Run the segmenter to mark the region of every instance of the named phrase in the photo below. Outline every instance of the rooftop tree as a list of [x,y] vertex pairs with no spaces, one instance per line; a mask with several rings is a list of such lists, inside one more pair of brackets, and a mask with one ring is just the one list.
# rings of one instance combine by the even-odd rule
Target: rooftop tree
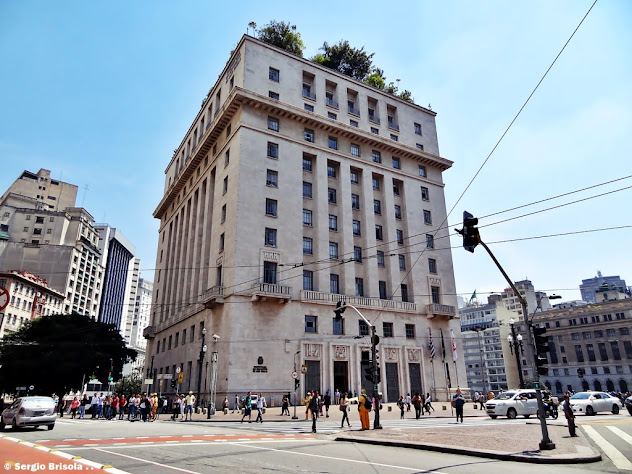
[[[302,58],[305,47],[301,38],[300,33],[296,33],[296,25],[289,25],[291,23],[279,22],[273,20],[259,30],[255,30],[257,34],[257,38],[262,41],[285,50]],[[253,29],[257,26],[252,21],[250,25]]]

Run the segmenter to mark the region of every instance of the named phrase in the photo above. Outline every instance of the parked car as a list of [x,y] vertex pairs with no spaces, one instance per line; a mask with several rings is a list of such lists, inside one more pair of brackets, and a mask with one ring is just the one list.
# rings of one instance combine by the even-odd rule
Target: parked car
[[519,415],[528,418],[532,415],[536,415],[538,411],[536,391],[532,389],[526,389],[522,390],[514,390],[500,393],[492,399],[487,401],[485,405],[486,412],[493,420],[500,416],[507,416],[507,418],[514,419]]
[[52,397],[38,396],[27,396],[18,398],[7,408],[3,411],[0,417],[0,430],[4,430],[6,425],[11,425],[13,429],[29,426],[38,427],[45,424],[50,431],[54,428],[57,415],[55,412],[55,402]]
[[609,411],[616,415],[623,407],[622,403],[617,397],[613,397],[604,392],[588,391],[590,392],[580,392],[576,393],[570,397],[570,403],[573,411],[575,412],[584,413],[589,416],[596,414],[598,412],[605,412]]
[[625,406],[627,409],[630,415],[632,415],[632,396],[625,398]]

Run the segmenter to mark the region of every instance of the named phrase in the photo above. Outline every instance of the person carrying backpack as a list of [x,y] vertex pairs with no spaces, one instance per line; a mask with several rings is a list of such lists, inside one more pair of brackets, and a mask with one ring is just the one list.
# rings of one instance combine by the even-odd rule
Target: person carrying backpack
[[362,427],[361,430],[366,430],[370,429],[369,413],[372,407],[372,403],[370,399],[367,395],[365,389],[362,389],[360,397],[358,399],[359,404],[358,408]]
[[318,416],[320,405],[319,395],[317,391],[316,392],[312,392],[312,396],[309,402],[309,406],[308,407],[312,414],[312,433],[316,433],[316,423]]

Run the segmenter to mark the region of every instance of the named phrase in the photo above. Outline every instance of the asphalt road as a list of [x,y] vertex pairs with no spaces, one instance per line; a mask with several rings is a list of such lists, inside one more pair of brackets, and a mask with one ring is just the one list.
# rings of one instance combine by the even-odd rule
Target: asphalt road
[[[315,436],[310,433],[310,422],[271,422],[257,424],[156,421],[152,423],[117,421],[73,420],[59,419],[54,430],[7,430],[4,434],[30,441],[103,464],[108,464],[127,472],[156,474],[165,472],[232,473],[290,472],[295,473],[395,473],[416,472],[486,474],[491,472],[532,473],[534,469],[555,473],[611,472],[632,473],[632,470],[618,467],[611,458],[605,457],[603,462],[585,465],[537,466],[529,464],[500,461],[392,447],[337,442],[333,441],[334,435],[340,431],[337,421],[324,420],[318,424],[319,433]],[[632,435],[632,417],[597,416],[588,418],[578,417],[579,425],[588,425],[628,460],[632,462],[632,446],[620,434]],[[415,420],[384,420],[385,428],[398,429],[432,427],[453,425],[450,420],[429,418],[420,423]],[[478,418],[466,420],[466,424],[515,423],[521,420],[494,420]],[[601,449],[598,435],[592,442]],[[0,453],[4,458],[10,453]]]

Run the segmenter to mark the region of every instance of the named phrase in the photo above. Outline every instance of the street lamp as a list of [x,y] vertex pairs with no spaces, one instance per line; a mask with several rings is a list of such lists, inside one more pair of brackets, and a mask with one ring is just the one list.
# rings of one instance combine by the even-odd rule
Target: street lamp
[[[298,419],[296,412],[297,404],[297,390],[296,383],[295,381],[294,398],[294,413],[292,419]],[[294,372],[298,371],[297,370],[296,356],[300,354],[301,352],[300,350],[295,353],[294,358]],[[299,380],[301,379],[296,379]]]
[[197,386],[196,409],[199,405],[201,386],[201,377],[202,373],[203,361],[207,348],[205,341],[206,328],[202,328],[202,340],[199,357],[198,362],[198,382]]
[[213,334],[212,337],[214,341],[214,350],[211,355],[211,378],[210,397],[210,401],[209,405],[207,409],[207,419],[211,419],[211,414],[215,414],[216,383],[217,377],[217,363],[218,359],[217,344],[217,340],[221,338],[218,334]]
[[512,354],[515,354],[520,383],[519,388],[522,389],[524,388],[524,381],[523,377],[521,364],[520,359],[521,355],[524,354],[523,344],[522,340],[523,340],[521,333],[516,335],[515,327],[514,326],[515,322],[512,317],[509,321],[512,334],[507,336],[507,339],[509,343]]

